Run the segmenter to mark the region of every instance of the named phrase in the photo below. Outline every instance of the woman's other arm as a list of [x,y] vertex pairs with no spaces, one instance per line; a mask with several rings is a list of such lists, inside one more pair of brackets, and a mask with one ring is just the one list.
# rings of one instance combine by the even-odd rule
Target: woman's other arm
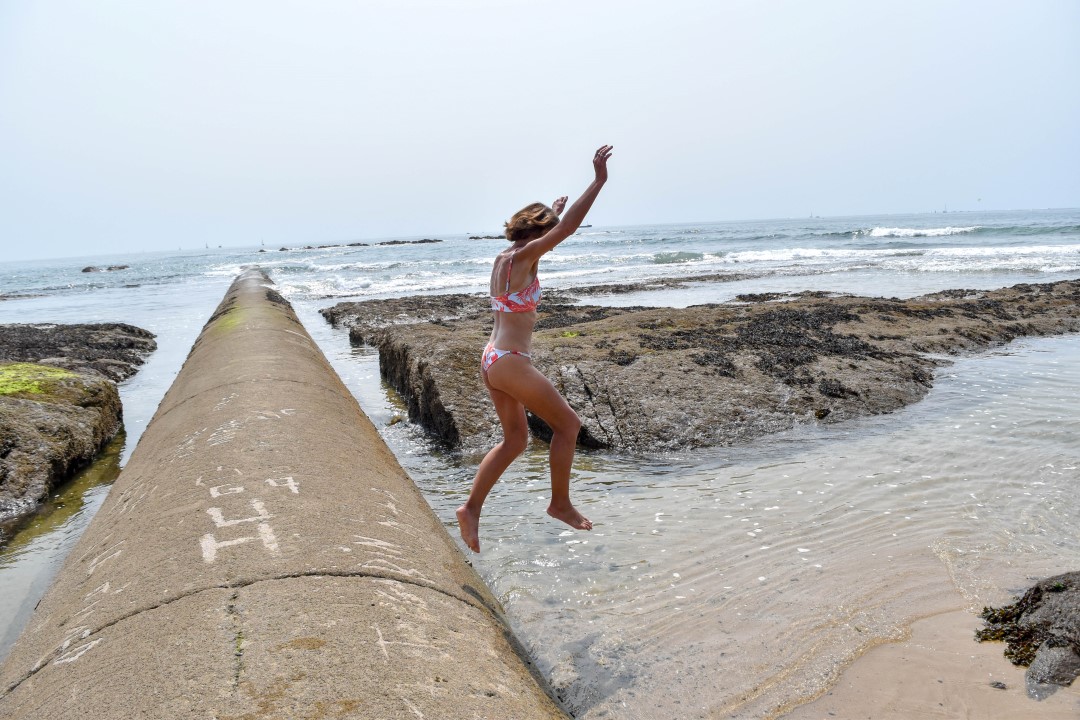
[[607,161],[610,157],[613,146],[604,145],[595,152],[593,159],[595,178],[585,191],[566,211],[556,226],[543,236],[530,242],[516,252],[522,260],[536,261],[545,253],[555,248],[560,242],[574,233],[582,223],[595,200],[608,178]]

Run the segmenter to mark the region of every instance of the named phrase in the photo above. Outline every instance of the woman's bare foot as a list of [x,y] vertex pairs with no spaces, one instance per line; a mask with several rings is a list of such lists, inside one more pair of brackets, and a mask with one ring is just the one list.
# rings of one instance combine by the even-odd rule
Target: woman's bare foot
[[475,553],[480,553],[480,547],[478,535],[479,516],[471,513],[464,504],[456,510],[456,514],[459,524],[460,535],[465,544]]
[[592,526],[591,521],[579,513],[573,505],[568,502],[563,506],[549,505],[547,512],[550,516],[563,522],[576,529],[591,530]]

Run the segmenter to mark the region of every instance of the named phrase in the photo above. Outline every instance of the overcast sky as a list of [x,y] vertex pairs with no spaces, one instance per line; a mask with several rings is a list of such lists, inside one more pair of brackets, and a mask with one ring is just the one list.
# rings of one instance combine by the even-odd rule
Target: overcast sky
[[516,0],[0,0],[0,237],[8,260],[224,245],[323,243],[383,237],[496,231],[511,213],[528,202],[581,193],[591,178],[591,153],[604,142],[615,145],[610,181],[588,221],[603,225],[926,211],[1080,206],[1080,1],[839,2],[569,0],[556,2]]

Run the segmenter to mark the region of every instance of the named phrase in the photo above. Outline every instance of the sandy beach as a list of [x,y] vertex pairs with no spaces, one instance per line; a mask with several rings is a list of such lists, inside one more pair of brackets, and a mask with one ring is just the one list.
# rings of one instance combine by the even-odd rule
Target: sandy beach
[[[836,683],[819,698],[780,715],[787,720],[830,720],[834,718],[885,720],[907,720],[913,718],[978,718],[982,720],[1008,720],[1018,718],[1037,718],[1041,720],[1074,720],[1080,713],[1080,689],[1074,686],[1062,689],[1049,698],[1038,702],[1028,698],[1024,689],[1024,670],[1003,660],[1001,643],[973,643],[974,630],[981,625],[966,606],[915,621],[904,640],[880,645],[869,650],[842,672]],[[1004,688],[995,687],[993,683],[1002,683]]]

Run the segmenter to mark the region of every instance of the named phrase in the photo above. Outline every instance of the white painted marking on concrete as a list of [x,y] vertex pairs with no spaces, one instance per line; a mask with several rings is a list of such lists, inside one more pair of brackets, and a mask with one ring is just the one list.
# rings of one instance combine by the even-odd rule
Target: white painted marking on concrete
[[426,609],[428,604],[419,597],[415,595],[401,590],[394,581],[386,580],[387,587],[393,594],[393,595],[380,589],[375,590],[376,594],[380,595],[393,603],[392,604],[399,605],[404,602],[410,604]]
[[391,499],[392,501],[397,502],[397,498],[389,491],[381,488],[374,488],[374,487],[370,489],[374,492],[379,493],[385,495]]
[[387,644],[384,640],[382,636],[381,630],[376,625],[369,626],[376,631],[377,635],[377,639],[376,643],[380,648],[382,652],[387,663],[389,662],[389,655],[386,649]]
[[383,540],[357,535],[353,536],[358,539],[354,544],[376,548],[380,550],[385,550],[396,556],[401,556],[400,546]]
[[390,561],[379,558],[373,558],[362,564],[360,567],[368,569],[375,569],[388,570],[399,573],[407,577],[416,577],[428,582],[433,582],[421,572],[413,568],[404,568]]
[[213,407],[213,411],[217,411],[223,409],[233,399],[239,395],[236,393],[232,393],[225,397],[220,401]]
[[105,554],[121,545],[126,541],[122,540],[104,551],[89,562],[87,572],[87,577],[91,576],[98,567],[105,562],[121,554],[123,550],[117,550],[107,555]]
[[84,561],[92,552],[97,552],[97,548],[101,547],[111,539],[114,534],[109,533],[104,536],[101,541],[92,545],[78,560],[80,562]]
[[209,428],[204,428],[194,432],[179,444],[174,452],[174,457],[178,459],[182,459],[193,454],[196,442],[201,435]]
[[267,512],[261,500],[256,498],[249,503],[258,515],[250,517],[231,520],[225,520],[221,509],[216,507],[208,508],[207,512],[217,527],[228,527],[248,522],[258,522],[268,520],[275,517]]
[[88,593],[84,597],[84,602],[88,600],[92,597],[97,594],[108,594],[110,590],[110,583],[111,582],[107,581]]
[[266,483],[274,487],[288,487],[293,494],[299,494],[299,488],[297,483],[291,475],[283,478],[272,478],[266,479]]
[[148,491],[147,491],[140,494],[132,500],[127,499],[134,495],[134,491],[120,500],[124,503],[117,514],[121,515],[132,511],[147,498],[152,496],[156,490],[158,486],[156,485]]
[[417,531],[410,526],[396,521],[396,520],[389,519],[384,521],[378,521],[377,524],[382,525],[406,534],[414,536],[414,537],[418,535]]
[[391,641],[385,640],[378,626],[374,625],[369,626],[376,631],[377,637],[376,643],[380,648],[384,655],[384,660],[389,664],[389,654],[386,647],[395,645],[400,646],[411,647],[429,650],[439,650],[438,646],[427,644],[412,643],[401,641]]
[[237,430],[241,429],[243,425],[240,421],[234,419],[224,423],[214,430],[207,439],[207,444],[213,447],[231,442],[235,437]]
[[84,639],[90,635],[90,627],[83,625],[79,625],[68,629],[60,646],[58,649],[65,652],[73,643],[79,640]]
[[105,638],[98,638],[57,658],[52,664],[59,665],[65,663],[73,662],[79,659],[87,652],[102,642]]
[[250,536],[224,541],[217,541],[211,532],[203,536],[200,540],[200,544],[204,562],[209,563],[215,562],[218,549],[243,544],[253,540],[261,540],[265,548],[271,552],[276,553],[279,549],[276,538],[270,525],[266,522],[258,524],[256,536]]
[[425,717],[421,711],[411,702],[403,696],[399,696],[400,698],[405,704],[410,711],[414,713],[417,718],[421,718],[421,720]]
[[220,486],[211,487],[210,490],[211,497],[217,498],[225,495],[238,494],[244,492],[244,487],[240,486],[226,485],[218,485]]
[[77,619],[81,623],[85,618],[79,616],[87,616],[94,612],[94,607],[101,600],[95,600],[82,608],[81,610],[73,614],[73,619]]

